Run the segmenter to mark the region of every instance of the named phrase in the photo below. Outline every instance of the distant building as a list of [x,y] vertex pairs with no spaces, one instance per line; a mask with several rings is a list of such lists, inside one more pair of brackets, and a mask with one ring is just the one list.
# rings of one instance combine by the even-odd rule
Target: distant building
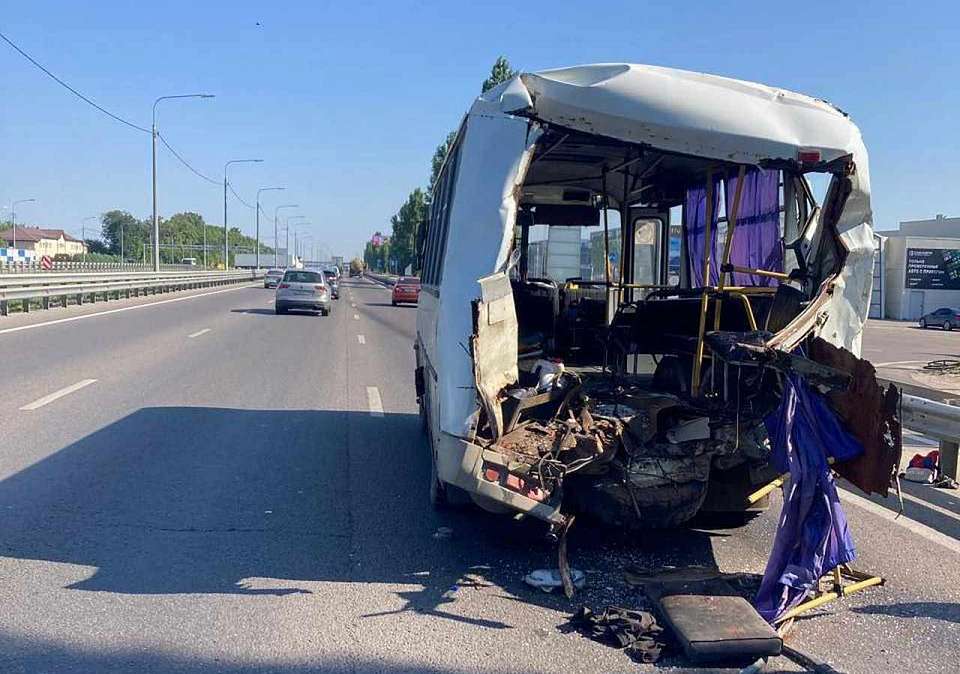
[[[16,226],[16,249],[33,251],[34,256],[78,255],[84,253],[86,249],[86,244],[60,229],[49,229],[36,227]],[[0,231],[0,239],[4,240],[10,248],[14,248],[14,231],[12,226]]]
[[883,239],[879,245],[884,311],[884,317],[903,320],[917,320],[923,315],[942,307],[960,308],[960,217],[947,217],[938,214],[934,219],[902,221],[898,230],[876,232]]

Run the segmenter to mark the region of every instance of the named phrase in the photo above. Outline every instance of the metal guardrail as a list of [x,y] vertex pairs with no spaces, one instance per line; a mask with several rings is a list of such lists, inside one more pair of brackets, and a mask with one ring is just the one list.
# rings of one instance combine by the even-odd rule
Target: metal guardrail
[[[115,272],[134,271],[153,271],[152,263],[147,264],[132,262],[92,262],[53,260],[49,269],[43,268],[42,263],[37,260],[28,264],[18,263],[0,264],[0,275],[15,274],[78,272],[86,272],[111,271]],[[204,269],[195,265],[165,263],[161,265],[161,271],[196,271]]]
[[928,437],[939,440],[940,444],[940,458],[941,470],[943,474],[954,479],[958,479],[958,459],[960,459],[960,408],[944,403],[904,393],[901,399],[901,422],[903,427]]
[[98,296],[104,299],[137,296],[141,294],[159,293],[250,281],[262,276],[262,272],[254,270],[233,271],[87,272],[66,274],[53,272],[33,274],[20,273],[11,275],[0,275],[0,315],[8,315],[11,302],[21,302],[22,311],[30,311],[32,303],[39,301],[44,309],[58,303],[65,307],[72,297],[78,305],[89,299],[95,302]]

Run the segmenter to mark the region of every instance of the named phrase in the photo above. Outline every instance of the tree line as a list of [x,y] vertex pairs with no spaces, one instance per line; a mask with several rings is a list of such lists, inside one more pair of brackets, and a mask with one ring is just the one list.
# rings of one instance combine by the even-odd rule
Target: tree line
[[[378,229],[366,243],[362,259],[368,268],[379,271],[389,271],[401,273],[409,266],[418,274],[419,270],[418,250],[419,230],[427,217],[435,185],[444,161],[456,137],[456,131],[451,131],[437,147],[432,157],[430,178],[427,188],[416,187],[409,195],[398,211],[390,219],[390,235]],[[501,55],[492,66],[490,74],[481,84],[481,94],[520,74],[511,68],[509,61]]]
[[[204,229],[206,231],[207,264],[213,267],[223,263],[223,226],[207,224],[201,214],[193,212],[181,212],[159,221],[160,263],[179,263],[183,258],[192,257],[203,262]],[[152,218],[139,219],[124,210],[111,210],[101,216],[101,238],[97,240],[87,240],[88,252],[109,255],[119,260],[122,252],[124,261],[150,261],[153,229]],[[238,227],[231,227],[229,231],[230,258],[228,266],[232,266],[235,252],[256,252],[256,239],[242,234]],[[273,249],[261,243],[260,248],[261,253],[273,253]]]

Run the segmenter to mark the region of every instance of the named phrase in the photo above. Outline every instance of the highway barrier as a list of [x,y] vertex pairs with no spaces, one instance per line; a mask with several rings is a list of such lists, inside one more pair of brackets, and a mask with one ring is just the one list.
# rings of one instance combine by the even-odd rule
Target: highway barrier
[[65,306],[72,301],[76,304],[93,301],[152,294],[246,282],[262,277],[262,271],[250,270],[220,271],[195,271],[93,272],[63,273],[52,272],[0,275],[0,315],[7,316],[12,305],[19,305],[23,312],[29,311],[37,304],[44,309],[54,306]]
[[901,403],[901,422],[903,427],[939,441],[940,445],[940,463],[941,471],[944,475],[956,480],[958,476],[958,458],[960,458],[960,407],[909,394],[902,394]]

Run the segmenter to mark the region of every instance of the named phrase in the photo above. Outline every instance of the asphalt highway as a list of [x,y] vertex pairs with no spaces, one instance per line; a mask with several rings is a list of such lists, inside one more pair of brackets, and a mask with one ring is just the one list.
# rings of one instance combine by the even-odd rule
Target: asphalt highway
[[[31,313],[0,319],[5,379],[0,395],[4,417],[0,448],[0,672],[47,673],[138,672],[299,674],[309,672],[583,672],[700,671],[673,657],[651,667],[561,628],[576,606],[644,606],[644,598],[624,581],[624,568],[687,564],[717,565],[724,571],[761,574],[772,542],[780,501],[740,530],[713,525],[630,537],[575,526],[570,543],[570,562],[587,573],[588,587],[571,601],[527,587],[521,578],[532,569],[555,566],[554,552],[538,524],[494,517],[471,509],[435,513],[427,503],[429,461],[420,427],[412,383],[415,308],[390,306],[389,291],[366,280],[345,280],[331,316],[273,315],[272,290],[243,286]],[[955,672],[960,658],[960,506],[954,493],[911,489],[904,517],[845,490],[844,505],[859,552],[856,568],[882,575],[887,583],[829,605],[797,623],[789,641],[846,673]],[[779,657],[763,671],[804,671]]]

